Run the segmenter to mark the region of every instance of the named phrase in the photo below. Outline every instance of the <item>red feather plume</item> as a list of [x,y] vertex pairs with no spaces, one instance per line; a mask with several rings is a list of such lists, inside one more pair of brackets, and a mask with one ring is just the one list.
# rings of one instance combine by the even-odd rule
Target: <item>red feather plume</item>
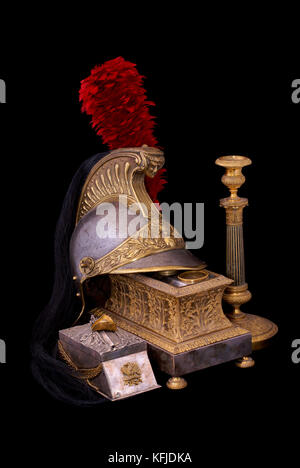
[[[93,68],[90,75],[85,79],[81,81],[81,87],[79,93],[79,98],[82,103],[81,110],[91,116],[92,126],[96,131],[97,135],[101,136],[103,141],[111,150],[126,147],[138,147],[144,144],[151,146],[157,146],[157,141],[153,134],[154,118],[149,112],[149,107],[156,105],[151,101],[147,100],[146,92],[142,85],[144,77],[137,72],[135,64],[125,60],[121,56]],[[157,195],[165,185],[166,180],[162,175],[166,170],[161,168],[153,179],[148,177],[145,178],[146,187],[150,197],[156,203]]]

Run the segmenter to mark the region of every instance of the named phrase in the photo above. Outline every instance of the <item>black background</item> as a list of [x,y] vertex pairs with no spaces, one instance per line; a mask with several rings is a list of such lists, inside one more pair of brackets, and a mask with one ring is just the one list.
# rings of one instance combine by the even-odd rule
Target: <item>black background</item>
[[[297,276],[299,148],[300,104],[291,103],[292,81],[300,77],[299,61],[288,43],[283,47],[280,37],[266,35],[263,42],[253,40],[254,30],[246,34],[242,28],[228,40],[226,30],[217,36],[211,31],[200,35],[200,29],[164,28],[167,24],[143,22],[137,27],[113,28],[104,33],[102,17],[98,34],[88,35],[79,28],[75,32],[63,27],[58,34],[55,23],[43,34],[42,26],[37,27],[32,36],[19,34],[17,47],[12,40],[13,34],[7,36],[1,59],[0,77],[7,83],[7,104],[0,106],[3,241],[2,274],[5,284],[2,293],[3,305],[0,320],[0,337],[7,343],[7,364],[0,366],[1,386],[1,414],[7,411],[3,421],[3,439],[16,442],[23,457],[41,463],[44,458],[57,464],[59,449],[69,456],[83,457],[86,463],[104,463],[109,452],[149,454],[153,451],[189,451],[196,463],[213,463],[219,460],[236,463],[246,459],[254,463],[282,451],[290,458],[296,447],[296,424],[299,419],[299,365],[291,363],[292,341],[300,337]],[[88,118],[81,114],[78,99],[80,80],[86,77],[94,65],[120,55],[137,64],[138,71],[147,77],[145,84],[149,98],[157,104],[151,111],[157,116],[156,135],[165,152],[169,183],[159,197],[163,202],[205,202],[205,239],[203,248],[196,253],[214,271],[225,273],[225,215],[217,202],[228,193],[220,180],[223,170],[214,164],[215,158],[227,154],[242,154],[250,157],[254,163],[244,170],[247,180],[239,192],[250,200],[244,218],[246,276],[253,298],[243,309],[271,319],[280,327],[273,347],[255,354],[256,366],[247,370],[238,369],[231,363],[204,370],[187,377],[189,386],[181,392],[172,392],[164,388],[119,402],[107,403],[91,410],[72,407],[53,400],[31,377],[29,366],[29,342],[33,322],[50,297],[53,277],[53,236],[64,195],[75,171],[83,160],[106,149],[90,127]],[[165,376],[159,375],[160,383],[164,384]],[[236,455],[239,448],[244,455]]]

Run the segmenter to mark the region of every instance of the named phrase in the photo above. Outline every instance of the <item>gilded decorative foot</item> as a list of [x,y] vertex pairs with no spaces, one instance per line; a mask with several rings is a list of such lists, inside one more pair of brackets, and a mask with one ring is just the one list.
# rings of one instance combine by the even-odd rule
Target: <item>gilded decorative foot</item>
[[251,294],[246,283],[239,286],[228,286],[223,297],[224,300],[234,308],[227,316],[233,324],[249,331],[252,336],[252,350],[258,350],[267,346],[278,331],[278,326],[266,318],[251,314],[246,314],[240,310],[240,306],[247,302],[251,299]]
[[239,359],[235,362],[235,365],[240,368],[249,368],[254,366],[255,364],[255,363],[254,359],[250,356],[245,356]]
[[170,389],[173,390],[179,390],[184,388],[187,386],[187,382],[184,378],[180,377],[171,377],[167,382],[166,386]]

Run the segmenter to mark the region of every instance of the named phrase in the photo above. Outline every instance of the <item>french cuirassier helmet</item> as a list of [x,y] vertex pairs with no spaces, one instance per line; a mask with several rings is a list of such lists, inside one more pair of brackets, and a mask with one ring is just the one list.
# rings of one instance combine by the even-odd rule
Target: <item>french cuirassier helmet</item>
[[93,405],[99,403],[99,395],[95,396],[91,390],[65,372],[65,364],[56,358],[56,346],[59,329],[70,327],[96,304],[104,305],[109,293],[109,276],[115,274],[145,273],[204,268],[204,263],[185,249],[184,239],[162,215],[156,196],[164,184],[164,156],[153,134],[154,122],[148,107],[155,104],[147,100],[142,84],[143,78],[137,71],[135,65],[119,57],[94,68],[89,76],[81,82],[80,97],[83,112],[91,116],[92,125],[109,149],[106,153],[98,154],[85,161],[74,176],[64,201],[55,236],[55,280],[52,296],[49,303],[39,317],[34,328],[32,347],[32,371],[37,380],[56,398],[79,405]]

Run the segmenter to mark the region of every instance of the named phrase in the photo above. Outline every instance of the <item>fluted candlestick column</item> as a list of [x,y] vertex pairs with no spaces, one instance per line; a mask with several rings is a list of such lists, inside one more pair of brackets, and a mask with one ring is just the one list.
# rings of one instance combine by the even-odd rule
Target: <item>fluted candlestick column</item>
[[243,234],[242,213],[243,208],[247,205],[247,200],[243,203],[236,203],[235,206],[228,206],[226,200],[222,200],[219,204],[226,209],[226,240],[227,244],[226,249],[226,270],[227,276],[234,280],[233,285],[238,286],[245,284],[245,271],[244,248]]
[[[252,314],[246,314],[240,310],[240,306],[247,302],[251,299],[251,294],[248,288],[245,278],[244,240],[243,239],[243,210],[248,204],[248,200],[238,196],[237,191],[245,181],[245,177],[242,173],[242,168],[251,164],[251,160],[243,156],[224,156],[216,159],[216,164],[225,168],[226,172],[222,177],[223,184],[229,188],[230,196],[220,200],[220,206],[224,207],[226,211],[226,275],[233,280],[233,284],[226,289],[223,299],[231,305],[234,309],[226,316],[234,323],[251,332],[252,336],[252,346],[253,350],[259,349],[265,346],[269,341],[278,331],[277,326],[269,320]],[[246,357],[239,362],[240,367],[248,367],[253,366],[254,362],[250,357]]]

